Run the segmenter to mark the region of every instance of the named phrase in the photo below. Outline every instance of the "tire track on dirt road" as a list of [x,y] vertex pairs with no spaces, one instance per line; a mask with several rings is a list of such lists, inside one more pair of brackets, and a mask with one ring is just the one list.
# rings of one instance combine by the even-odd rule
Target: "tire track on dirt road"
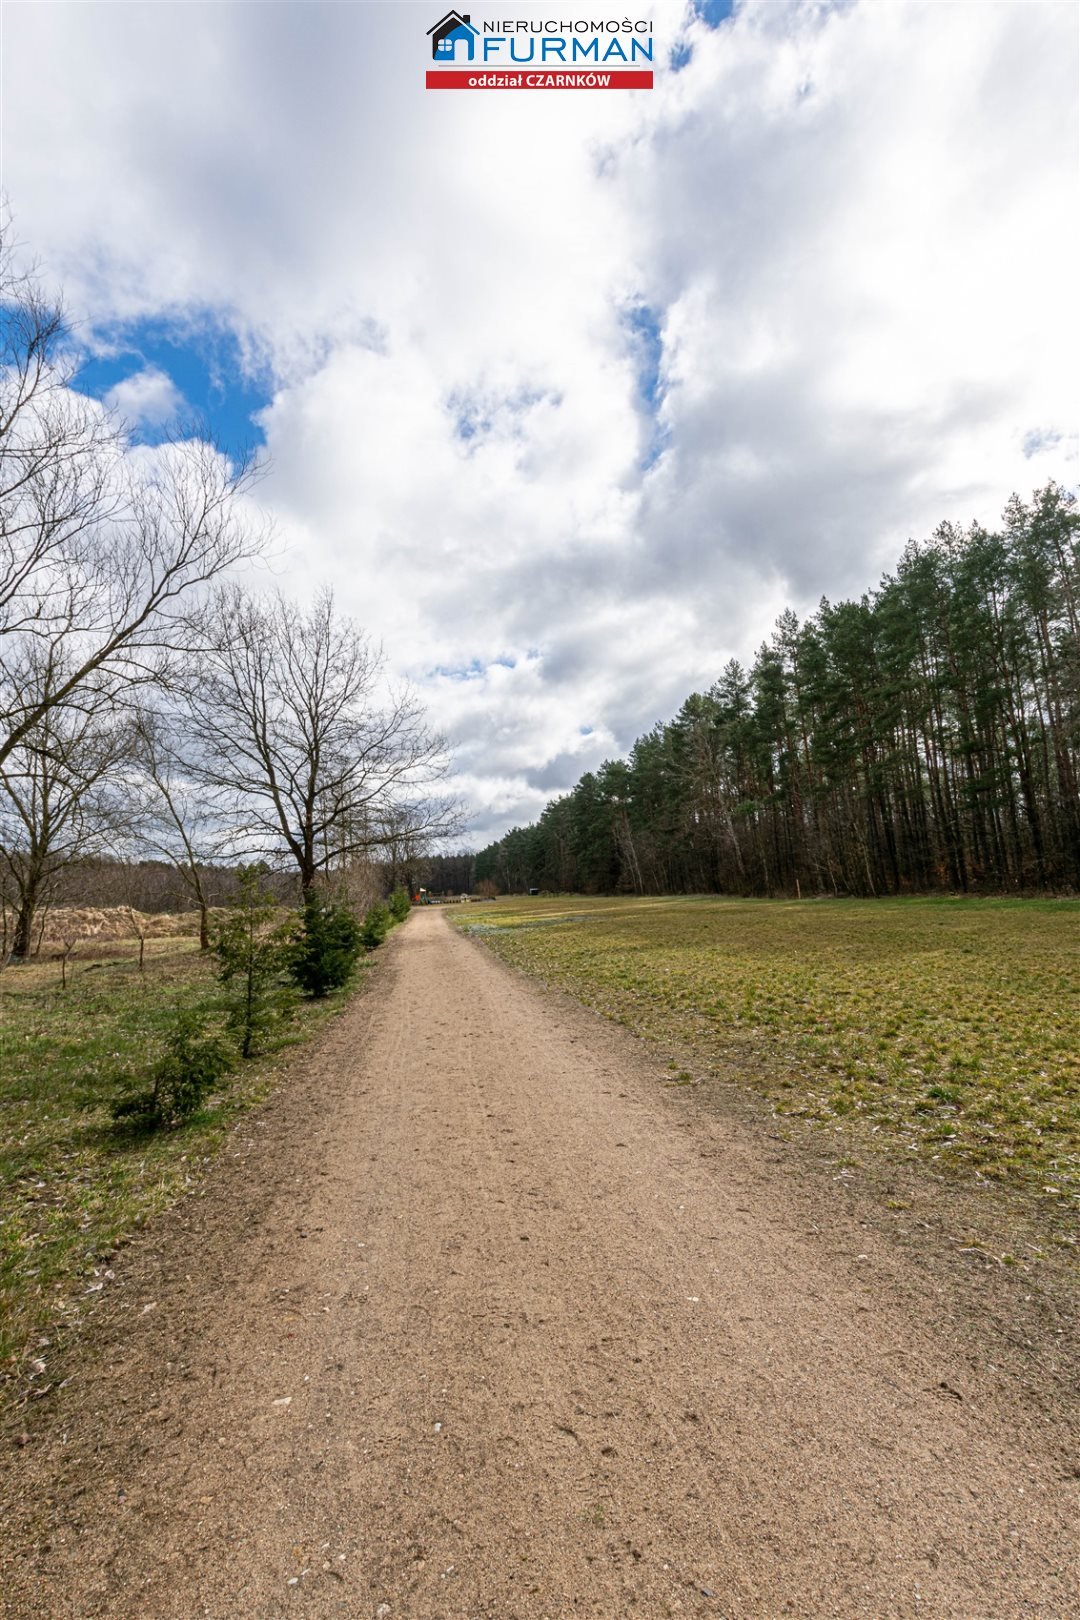
[[211,1177],[204,1197],[130,1253],[110,1337],[58,1407],[57,1428],[17,1459],[0,1613],[60,1620],[272,1620],[295,1615],[415,1620],[549,1620],[697,1615],[752,1620],[794,1617],[1066,1620],[1080,1612],[1073,1415],[1023,1402],[948,1324],[948,1301],[883,1238],[823,1209],[813,1223],[758,1132],[732,1118],[685,1115],[637,1041],[527,984],[431,912],[415,914],[390,944],[378,984],[337,1023],[267,1110],[237,1128],[243,1155]]

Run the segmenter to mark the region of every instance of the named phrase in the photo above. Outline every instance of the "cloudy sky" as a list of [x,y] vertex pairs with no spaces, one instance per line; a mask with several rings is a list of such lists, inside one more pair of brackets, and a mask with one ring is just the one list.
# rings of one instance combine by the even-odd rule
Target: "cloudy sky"
[[[299,596],[326,582],[415,684],[452,743],[477,845],[519,821],[714,679],[729,656],[750,657],[781,609],[869,588],[910,536],[927,535],[941,519],[994,521],[1007,495],[1056,479],[1076,485],[1076,129],[1078,14],[1075,4],[783,0],[657,4],[628,14],[654,18],[658,73],[652,92],[428,93],[423,78],[439,4],[7,2],[3,7],[3,186],[19,235],[66,294],[86,360],[79,385],[116,405],[143,439],[198,411],[227,445],[261,444],[271,465],[258,495],[277,525],[276,577]],[[472,6],[472,20],[554,16],[545,5]],[[575,0],[558,18],[608,16]]]

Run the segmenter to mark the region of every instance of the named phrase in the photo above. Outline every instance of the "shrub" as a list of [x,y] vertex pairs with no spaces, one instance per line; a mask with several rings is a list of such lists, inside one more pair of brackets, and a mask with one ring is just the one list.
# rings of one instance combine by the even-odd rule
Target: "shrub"
[[199,1006],[179,1007],[163,1054],[152,1070],[150,1085],[135,1090],[130,1080],[111,1109],[114,1120],[147,1129],[179,1125],[198,1111],[207,1096],[234,1064],[235,1055],[231,1046],[222,1036],[205,1034],[207,1011]]
[[391,910],[384,904],[377,902],[370,906],[365,914],[361,931],[361,942],[366,949],[373,950],[383,942],[392,925]]
[[346,906],[329,901],[319,891],[311,891],[305,899],[301,927],[290,951],[289,973],[309,997],[322,998],[332,990],[342,988],[350,979],[363,944],[362,929],[352,911]]
[[262,889],[260,870],[253,866],[238,870],[239,893],[226,918],[216,928],[211,948],[218,961],[218,977],[228,991],[229,1024],[237,1033],[243,1058],[251,1056],[258,1035],[268,1029],[288,1004],[288,995],[281,978],[289,963],[294,924],[290,923],[278,928],[270,927],[277,910],[276,901]]
[[389,901],[389,909],[394,923],[399,923],[405,920],[409,914],[411,908],[409,894],[403,886],[400,885],[394,889]]

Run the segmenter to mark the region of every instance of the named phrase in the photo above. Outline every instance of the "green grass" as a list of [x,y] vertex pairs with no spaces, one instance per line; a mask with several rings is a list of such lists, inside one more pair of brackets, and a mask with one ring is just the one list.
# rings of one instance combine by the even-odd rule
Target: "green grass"
[[[205,998],[210,1026],[224,1020],[210,962],[199,956],[191,939],[148,941],[144,973],[139,972],[132,947],[122,942],[102,948],[97,962],[79,958],[64,990],[55,962],[8,969],[0,975],[0,1373],[14,1374],[28,1352],[47,1362],[50,1348],[76,1328],[96,1293],[108,1285],[108,1263],[117,1245],[150,1215],[168,1205],[192,1185],[236,1116],[266,1093],[273,1075],[270,1056],[241,1066],[224,1080],[219,1094],[183,1128],[151,1134],[117,1131],[110,1116],[117,1074],[144,1075],[159,1053],[179,999]],[[322,1003],[301,1003],[276,1035],[276,1049],[302,1039],[342,1001],[339,996]]]
[[941,1170],[1029,1189],[1046,1202],[1080,1199],[1080,902],[937,899],[799,902],[682,898],[668,899],[501,901],[483,911],[452,917],[512,964],[570,992],[644,1037],[667,1044],[702,1074],[720,1070],[768,1096],[776,1112],[886,1141],[891,1151],[926,1160]]

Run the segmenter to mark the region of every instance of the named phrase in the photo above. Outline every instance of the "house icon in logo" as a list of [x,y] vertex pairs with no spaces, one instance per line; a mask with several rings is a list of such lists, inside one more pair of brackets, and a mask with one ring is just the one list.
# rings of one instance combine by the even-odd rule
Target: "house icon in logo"
[[432,56],[435,61],[454,61],[458,41],[464,41],[469,62],[474,59],[475,41],[478,31],[470,24],[470,14],[460,14],[453,9],[427,32],[432,38]]

